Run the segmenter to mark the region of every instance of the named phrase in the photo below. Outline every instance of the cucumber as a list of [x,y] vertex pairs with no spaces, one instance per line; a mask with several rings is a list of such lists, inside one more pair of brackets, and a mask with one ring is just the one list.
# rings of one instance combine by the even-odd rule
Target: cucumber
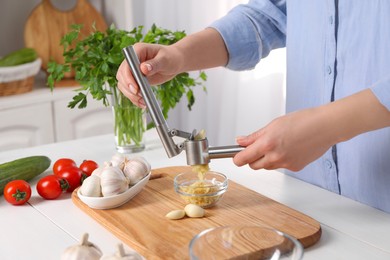
[[29,157],[21,158],[16,160],[0,164],[0,194],[2,196],[5,185],[9,182],[15,179],[28,181],[42,173],[50,167],[51,161],[48,157],[44,156],[31,156]]
[[16,51],[12,52],[0,59],[0,67],[14,66],[31,62],[35,61],[38,57],[37,53],[34,49],[30,48],[23,48]]

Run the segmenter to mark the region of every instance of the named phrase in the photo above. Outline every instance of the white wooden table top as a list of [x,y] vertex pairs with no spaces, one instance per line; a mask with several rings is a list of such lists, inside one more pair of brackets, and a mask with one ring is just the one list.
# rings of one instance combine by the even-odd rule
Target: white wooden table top
[[[230,159],[216,159],[211,162],[210,166],[213,170],[225,173],[230,179],[309,216],[320,222],[323,230],[321,239],[317,244],[305,250],[304,259],[390,259],[390,214],[383,212],[285,175],[278,171],[254,171],[247,167],[237,168]],[[64,249],[71,245],[77,244],[83,233],[88,232],[92,242],[98,245],[105,254],[112,254],[116,249],[116,245],[122,242],[102,226],[74,205],[71,200],[70,194],[63,194],[59,199],[50,201],[42,199],[36,191],[35,184],[40,176],[31,181],[33,193],[29,203],[21,206],[10,206],[1,196],[0,203],[0,259],[4,260],[35,259],[59,259]],[[72,158],[78,163],[85,159],[91,159],[101,163],[108,161],[115,152],[114,139],[113,135],[104,135],[89,138],[23,149],[0,152],[0,164],[9,161],[23,157],[37,155],[47,155],[53,162],[62,157]],[[185,154],[183,153],[173,158],[168,159],[154,129],[147,133],[147,148],[137,155],[143,156],[151,163],[152,168],[156,168],[179,165],[186,165]],[[44,173],[51,174],[51,167]]]

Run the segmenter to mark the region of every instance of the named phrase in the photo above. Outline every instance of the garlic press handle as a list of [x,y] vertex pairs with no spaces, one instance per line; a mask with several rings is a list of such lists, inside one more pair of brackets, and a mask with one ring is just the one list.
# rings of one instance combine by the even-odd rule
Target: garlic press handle
[[164,147],[169,158],[177,155],[183,150],[173,142],[171,131],[169,129],[158,102],[146,78],[140,70],[140,63],[137,55],[134,50],[133,46],[129,46],[122,49],[126,60],[128,63],[133,73],[133,76],[137,83],[141,91],[142,96],[149,111],[151,118],[155,125],[157,131]]

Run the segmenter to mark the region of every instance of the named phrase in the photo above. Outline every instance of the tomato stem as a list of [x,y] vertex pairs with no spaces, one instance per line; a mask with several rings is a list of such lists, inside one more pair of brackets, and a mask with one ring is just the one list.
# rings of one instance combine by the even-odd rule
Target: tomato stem
[[60,186],[63,192],[67,191],[68,190],[70,186],[67,180],[66,179],[62,179],[58,182],[60,182]]
[[23,191],[20,191],[18,188],[14,194],[12,194],[12,197],[14,197],[16,201],[20,201],[25,199],[26,197],[26,195],[27,193]]

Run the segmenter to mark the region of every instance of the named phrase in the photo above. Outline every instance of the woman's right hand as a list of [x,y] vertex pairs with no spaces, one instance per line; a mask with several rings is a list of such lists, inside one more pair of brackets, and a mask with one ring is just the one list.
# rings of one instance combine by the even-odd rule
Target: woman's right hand
[[[139,59],[141,72],[145,75],[148,80],[150,85],[159,85],[173,78],[179,73],[180,53],[176,50],[174,46],[167,46],[155,44],[138,43],[134,45],[134,49]],[[123,60],[117,72],[116,77],[118,81],[118,89],[136,105],[142,108],[145,108],[145,104],[138,85],[135,80],[126,60]]]

